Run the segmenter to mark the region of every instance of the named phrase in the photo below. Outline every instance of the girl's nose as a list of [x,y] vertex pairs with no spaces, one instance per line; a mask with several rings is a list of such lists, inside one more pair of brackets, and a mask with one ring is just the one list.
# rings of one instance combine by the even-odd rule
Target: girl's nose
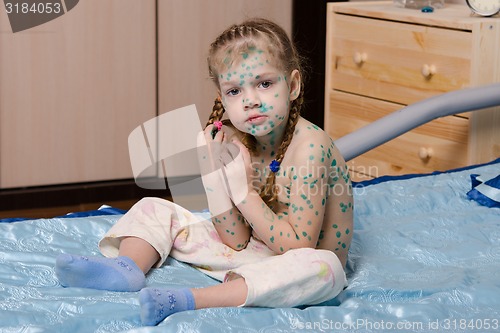
[[244,106],[245,110],[249,109],[256,108],[260,107],[261,103],[260,100],[257,95],[247,95],[244,101]]

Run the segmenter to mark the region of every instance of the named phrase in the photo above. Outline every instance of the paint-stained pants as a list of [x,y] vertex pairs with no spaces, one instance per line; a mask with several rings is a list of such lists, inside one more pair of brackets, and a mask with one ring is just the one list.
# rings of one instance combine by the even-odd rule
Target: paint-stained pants
[[191,264],[204,273],[222,282],[232,274],[238,274],[244,278],[248,288],[248,295],[243,306],[286,307],[317,304],[335,297],[343,290],[347,283],[345,273],[337,256],[331,251],[306,248],[291,250],[281,255],[277,255],[262,242],[252,237],[244,250],[236,251],[222,243],[212,223],[169,201],[157,198],[144,198],[133,206],[106,234],[98,245],[104,256],[117,257],[121,239],[130,236],[141,238],[153,246],[161,256],[155,267],[161,266],[169,255],[177,260]]

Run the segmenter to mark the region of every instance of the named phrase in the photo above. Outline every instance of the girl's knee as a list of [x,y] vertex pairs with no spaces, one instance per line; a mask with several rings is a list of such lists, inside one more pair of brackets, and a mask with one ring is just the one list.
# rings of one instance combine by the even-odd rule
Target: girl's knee
[[296,260],[303,262],[312,262],[320,260],[330,263],[340,263],[339,259],[334,252],[327,250],[322,249],[302,248],[294,249],[290,250],[283,254],[283,256],[288,257],[292,257]]

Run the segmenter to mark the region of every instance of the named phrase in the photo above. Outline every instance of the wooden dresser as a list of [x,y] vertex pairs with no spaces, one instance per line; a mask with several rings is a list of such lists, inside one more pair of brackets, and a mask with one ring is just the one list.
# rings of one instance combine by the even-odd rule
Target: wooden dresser
[[[418,10],[395,7],[390,1],[378,2],[328,3],[327,20],[325,128],[333,139],[338,138],[405,106],[426,98],[451,91],[500,81],[500,18],[472,17],[466,5],[450,4],[431,13],[423,13]],[[428,123],[352,160],[348,163],[353,173],[353,180],[360,180],[389,174],[422,173],[459,167],[470,164],[486,162],[500,156],[500,107],[442,118]]]

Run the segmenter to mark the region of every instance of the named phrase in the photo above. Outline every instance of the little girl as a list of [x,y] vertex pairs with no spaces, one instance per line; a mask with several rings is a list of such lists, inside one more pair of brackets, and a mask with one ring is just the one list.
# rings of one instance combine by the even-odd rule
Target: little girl
[[[198,223],[180,223],[185,219],[193,221],[197,220],[191,212],[163,199],[145,198],[138,202],[112,227],[99,244],[103,257],[89,257],[64,254],[57,258],[56,273],[63,286],[102,289],[116,291],[140,291],[141,319],[144,325],[155,325],[171,314],[181,311],[211,307],[247,306],[286,307],[317,304],[334,297],[347,286],[344,269],[352,236],[353,208],[350,180],[344,160],[327,133],[298,115],[304,98],[300,59],[295,48],[282,28],[267,20],[255,19],[232,26],[221,34],[211,45],[208,59],[209,71],[219,94],[205,130],[199,135],[201,169],[215,172],[204,172],[202,177],[212,218]],[[170,290],[158,288],[145,288],[145,275],[153,267],[160,267],[169,255],[176,259],[190,264],[206,274],[224,282],[207,288]],[[224,112],[229,119],[221,122]]]

